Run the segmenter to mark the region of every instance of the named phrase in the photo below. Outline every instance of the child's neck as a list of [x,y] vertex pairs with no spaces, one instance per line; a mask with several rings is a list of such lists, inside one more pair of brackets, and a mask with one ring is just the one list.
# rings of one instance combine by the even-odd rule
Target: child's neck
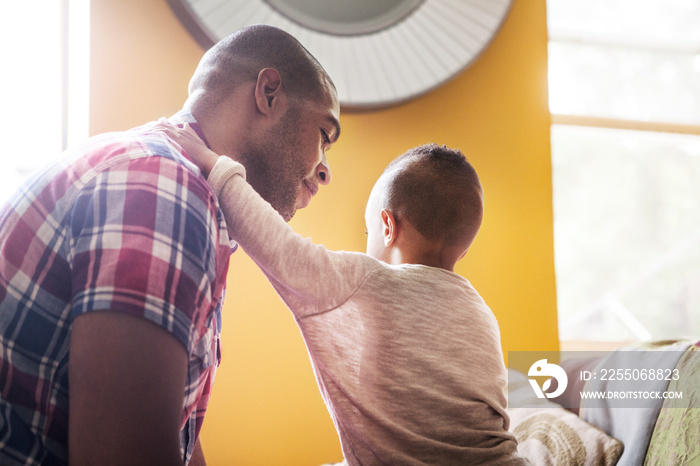
[[394,248],[390,254],[390,263],[395,264],[416,264],[439,268],[454,272],[454,268],[456,262],[448,258],[443,257],[440,251],[432,251],[416,250],[413,248],[406,249],[408,248]]

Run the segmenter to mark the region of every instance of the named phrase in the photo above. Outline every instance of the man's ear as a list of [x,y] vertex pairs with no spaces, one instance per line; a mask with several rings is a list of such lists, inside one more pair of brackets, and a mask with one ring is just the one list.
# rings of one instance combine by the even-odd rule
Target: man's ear
[[281,77],[278,71],[272,68],[265,68],[259,72],[256,83],[255,90],[255,98],[258,110],[262,113],[267,115],[272,113],[282,106],[285,97],[282,87]]
[[387,210],[382,210],[381,213],[384,242],[386,247],[393,245],[397,238],[398,234],[398,225],[394,216],[393,213]]

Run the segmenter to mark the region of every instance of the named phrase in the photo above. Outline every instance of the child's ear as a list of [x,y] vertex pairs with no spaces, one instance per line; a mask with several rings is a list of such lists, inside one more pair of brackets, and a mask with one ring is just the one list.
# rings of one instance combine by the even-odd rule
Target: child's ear
[[391,211],[386,210],[382,210],[381,212],[384,243],[386,247],[390,246],[395,242],[398,235],[398,226],[395,218]]

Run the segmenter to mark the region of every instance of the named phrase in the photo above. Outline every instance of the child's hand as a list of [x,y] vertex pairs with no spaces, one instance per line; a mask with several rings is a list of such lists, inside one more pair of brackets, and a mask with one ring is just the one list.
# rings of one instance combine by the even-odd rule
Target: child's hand
[[218,155],[209,149],[193,129],[186,123],[182,129],[164,120],[160,120],[158,124],[154,126],[153,130],[162,132],[181,146],[184,151],[204,174],[207,178],[218,158]]

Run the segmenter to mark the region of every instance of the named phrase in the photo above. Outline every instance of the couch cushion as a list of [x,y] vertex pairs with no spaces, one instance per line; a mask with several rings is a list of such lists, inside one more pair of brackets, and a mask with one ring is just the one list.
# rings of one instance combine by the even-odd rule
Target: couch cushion
[[[536,465],[615,465],[623,451],[622,443],[595,426],[581,419],[575,414],[556,403],[543,399],[534,399],[537,400],[515,405],[528,407],[507,408],[510,419],[509,431],[518,439],[518,452]],[[509,368],[509,399],[532,400],[532,389],[526,375]]]

